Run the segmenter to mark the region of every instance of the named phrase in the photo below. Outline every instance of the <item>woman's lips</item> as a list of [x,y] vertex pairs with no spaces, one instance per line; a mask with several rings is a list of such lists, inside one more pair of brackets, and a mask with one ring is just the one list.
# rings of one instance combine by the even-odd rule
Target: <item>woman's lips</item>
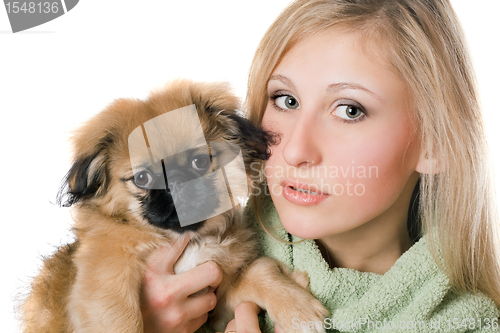
[[329,197],[329,194],[322,193],[315,185],[308,184],[285,180],[280,183],[283,190],[283,197],[289,201],[295,204],[307,206],[310,205],[316,205],[324,200]]

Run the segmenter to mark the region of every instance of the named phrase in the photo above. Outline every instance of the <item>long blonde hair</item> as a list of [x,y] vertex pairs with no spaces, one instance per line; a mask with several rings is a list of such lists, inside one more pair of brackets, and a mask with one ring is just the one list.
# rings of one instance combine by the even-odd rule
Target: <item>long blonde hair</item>
[[426,234],[432,255],[457,291],[483,292],[500,306],[500,234],[494,188],[474,74],[461,26],[448,0],[298,0],[288,6],[267,31],[258,48],[250,70],[246,102],[246,109],[252,122],[260,125],[268,101],[267,90],[268,79],[285,54],[299,41],[323,30],[336,26],[347,29],[367,41],[376,39],[387,55],[388,65],[403,79],[412,95],[412,107],[420,135],[421,152],[429,159],[437,159],[440,168],[420,176],[418,217],[422,225],[422,232]]

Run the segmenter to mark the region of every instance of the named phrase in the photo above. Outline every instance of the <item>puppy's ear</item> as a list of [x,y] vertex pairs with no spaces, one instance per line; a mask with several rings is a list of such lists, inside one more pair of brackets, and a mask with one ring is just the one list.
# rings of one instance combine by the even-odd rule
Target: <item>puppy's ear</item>
[[58,195],[58,202],[61,206],[68,207],[80,201],[99,196],[105,192],[109,180],[107,166],[107,149],[112,142],[111,138],[108,136],[101,140],[90,155],[76,157],[75,161],[66,176]]
[[245,163],[251,163],[257,160],[267,160],[270,156],[270,147],[279,143],[279,138],[276,134],[265,131],[255,125],[245,118],[235,113],[226,113],[225,115],[231,120],[234,125],[232,129],[232,137],[231,139],[236,141],[242,150],[245,159]]

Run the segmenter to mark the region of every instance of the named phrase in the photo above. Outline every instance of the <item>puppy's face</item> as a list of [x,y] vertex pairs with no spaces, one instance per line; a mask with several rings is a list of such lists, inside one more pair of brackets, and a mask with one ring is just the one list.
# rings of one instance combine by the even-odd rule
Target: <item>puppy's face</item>
[[167,229],[172,229],[180,232],[188,230],[197,230],[203,223],[196,223],[206,219],[196,219],[196,212],[202,211],[209,215],[220,205],[218,197],[207,195],[216,184],[214,177],[209,177],[213,174],[211,165],[213,156],[208,150],[198,147],[172,155],[168,155],[154,163],[150,162],[150,156],[141,152],[140,157],[136,156],[138,165],[132,169],[132,176],[128,178],[128,189],[140,203],[142,217],[149,223],[155,226]]
[[252,164],[268,157],[269,136],[235,113],[239,102],[228,91],[226,85],[202,84],[179,80],[162,91],[152,94],[147,101],[131,100],[118,100],[82,127],[74,136],[75,162],[67,177],[68,191],[67,204],[82,207],[92,207],[113,218],[140,228],[147,228],[159,231],[180,233],[216,227],[217,216],[233,208],[248,192],[247,172]]
[[[150,120],[133,130],[128,138],[129,152],[133,174],[130,178],[129,190],[140,200],[144,218],[150,223],[156,226],[181,232],[188,230],[196,230],[204,223],[198,223],[233,208],[232,200],[246,195],[247,184],[244,163],[239,147],[227,141],[231,134],[228,128],[224,128],[217,118],[223,117],[228,113],[220,113],[215,117],[207,118],[201,123],[195,104],[164,113]],[[205,137],[215,141],[207,142]]]

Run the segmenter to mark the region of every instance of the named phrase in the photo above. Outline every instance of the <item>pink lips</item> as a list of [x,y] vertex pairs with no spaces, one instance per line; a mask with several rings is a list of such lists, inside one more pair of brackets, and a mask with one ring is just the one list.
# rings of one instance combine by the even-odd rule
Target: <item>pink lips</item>
[[295,204],[307,206],[312,205],[316,205],[320,203],[324,200],[329,197],[329,194],[322,193],[315,185],[311,185],[292,181],[288,180],[283,180],[280,184],[283,190],[283,194],[284,198],[291,202]]

